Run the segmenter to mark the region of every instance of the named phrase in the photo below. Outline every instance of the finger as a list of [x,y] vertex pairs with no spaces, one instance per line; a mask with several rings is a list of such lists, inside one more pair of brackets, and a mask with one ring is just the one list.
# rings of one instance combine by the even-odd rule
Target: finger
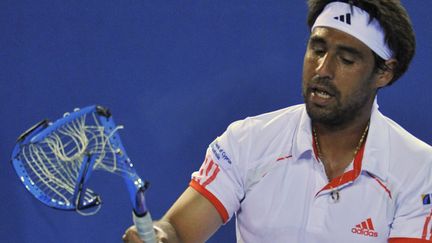
[[142,243],[144,242],[140,239],[135,226],[132,226],[128,228],[122,238],[124,243],[128,242],[133,243]]

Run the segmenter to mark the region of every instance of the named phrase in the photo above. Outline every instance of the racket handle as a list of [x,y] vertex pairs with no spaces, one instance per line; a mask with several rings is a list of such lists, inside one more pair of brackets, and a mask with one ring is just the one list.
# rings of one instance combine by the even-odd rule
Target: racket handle
[[140,238],[140,239],[144,241],[144,243],[156,243],[156,238],[153,227],[153,222],[149,211],[144,216],[140,217],[136,216],[135,212],[134,214],[133,212],[133,221],[137,229],[138,234]]

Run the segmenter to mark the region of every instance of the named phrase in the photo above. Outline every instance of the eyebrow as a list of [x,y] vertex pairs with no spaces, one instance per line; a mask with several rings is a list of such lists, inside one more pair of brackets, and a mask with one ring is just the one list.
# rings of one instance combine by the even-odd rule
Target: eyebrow
[[[338,44],[336,47],[338,51],[340,51],[350,53],[350,54],[355,56],[360,59],[363,59],[363,54],[357,49],[350,46],[344,45],[342,44]],[[309,41],[310,44],[322,44],[326,45],[327,43],[327,41],[323,38],[319,36],[312,36]]]

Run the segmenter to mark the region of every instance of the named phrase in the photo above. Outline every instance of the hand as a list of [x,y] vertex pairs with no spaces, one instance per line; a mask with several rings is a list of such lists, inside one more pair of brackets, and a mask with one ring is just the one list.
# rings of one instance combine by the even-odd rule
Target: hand
[[[130,227],[126,230],[126,231],[122,238],[124,243],[145,243],[140,239],[135,226],[134,225]],[[168,239],[169,239],[168,235],[162,229],[157,226],[154,226],[155,233],[156,237],[156,242],[159,243],[168,243]]]
[[122,237],[123,242],[126,243],[143,243],[143,242],[139,237],[136,227],[133,225],[127,229],[125,233]]
[[[160,221],[153,221],[153,227],[155,231],[156,239],[156,243],[166,243],[195,242],[205,242],[223,223],[222,218],[214,205],[197,191],[191,187],[188,187],[185,191],[163,217]],[[123,241],[126,243],[144,243],[139,237],[135,226],[131,226],[126,231],[123,237]]]

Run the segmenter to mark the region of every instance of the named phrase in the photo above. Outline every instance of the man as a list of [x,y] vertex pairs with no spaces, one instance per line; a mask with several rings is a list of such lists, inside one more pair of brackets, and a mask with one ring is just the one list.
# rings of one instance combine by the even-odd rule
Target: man
[[[430,177],[432,170],[432,148],[414,137],[391,120],[379,113],[376,98],[378,90],[395,82],[407,69],[415,51],[415,39],[411,24],[406,12],[398,0],[366,0],[350,1],[308,0],[309,10],[308,22],[311,32],[304,60],[302,88],[305,104],[291,107],[235,122],[209,146],[205,160],[199,171],[193,173],[190,186],[160,221],[155,223],[155,229],[162,242],[204,242],[223,224],[232,217],[236,217],[238,242],[388,242],[396,243],[425,242],[432,238],[431,229],[432,207],[431,203],[432,183]],[[124,236],[124,242],[140,242],[132,226]]]

